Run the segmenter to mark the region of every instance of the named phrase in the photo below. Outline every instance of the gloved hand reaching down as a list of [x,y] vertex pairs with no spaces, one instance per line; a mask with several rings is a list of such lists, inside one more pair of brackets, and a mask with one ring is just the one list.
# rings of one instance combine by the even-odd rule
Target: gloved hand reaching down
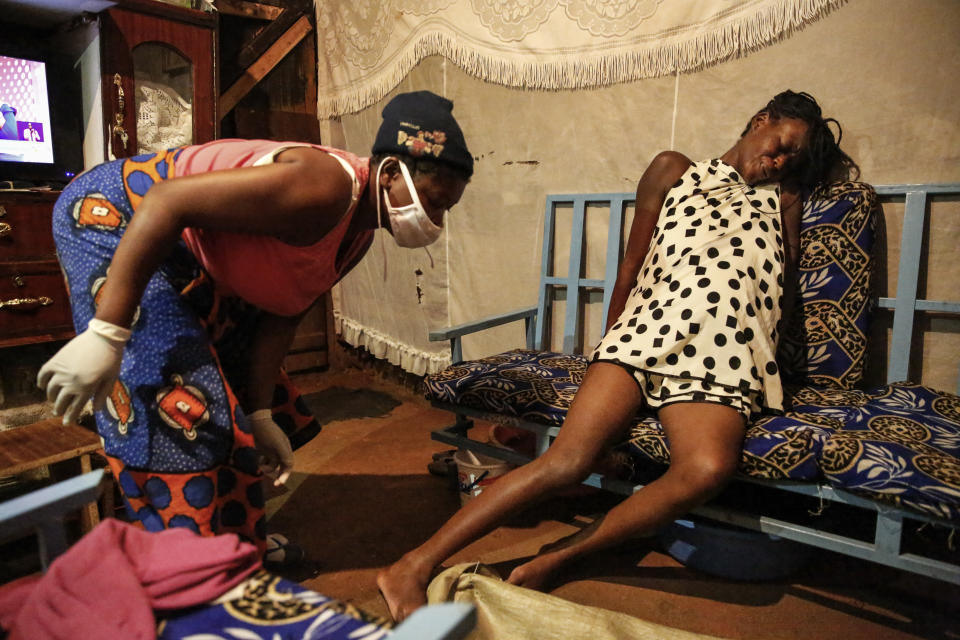
[[294,457],[289,439],[272,417],[271,409],[262,409],[253,412],[248,417],[256,446],[262,457],[261,468],[268,475],[278,474],[274,481],[275,487],[284,484],[290,475],[293,468]]
[[87,401],[92,397],[94,411],[102,408],[118,377],[125,345],[130,340],[131,330],[94,318],[88,324],[87,329],[68,342],[40,369],[37,379],[38,386],[46,391],[47,399],[53,403],[54,415],[62,415],[64,424],[75,422]]

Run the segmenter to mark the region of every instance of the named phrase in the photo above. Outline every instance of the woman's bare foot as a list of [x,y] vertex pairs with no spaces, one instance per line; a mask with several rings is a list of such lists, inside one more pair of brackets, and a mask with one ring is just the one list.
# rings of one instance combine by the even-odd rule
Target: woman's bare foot
[[566,559],[559,553],[545,553],[522,565],[515,568],[508,577],[507,582],[514,585],[536,590],[543,590],[549,581],[565,563]]
[[426,604],[426,590],[429,580],[430,573],[432,569],[428,567],[425,571],[417,568],[416,564],[405,557],[379,573],[376,580],[381,594],[386,602],[391,615],[398,623],[417,609]]

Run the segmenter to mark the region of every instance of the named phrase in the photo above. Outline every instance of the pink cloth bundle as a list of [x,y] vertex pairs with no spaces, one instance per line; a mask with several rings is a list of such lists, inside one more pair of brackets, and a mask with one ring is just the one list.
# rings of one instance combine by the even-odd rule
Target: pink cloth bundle
[[50,565],[46,575],[26,577],[0,587],[0,626],[10,632],[9,639],[154,638],[156,633],[154,610],[172,610],[198,605],[214,599],[241,582],[261,565],[256,547],[231,534],[213,537],[201,537],[186,529],[177,528],[151,533],[112,518],[104,521]]

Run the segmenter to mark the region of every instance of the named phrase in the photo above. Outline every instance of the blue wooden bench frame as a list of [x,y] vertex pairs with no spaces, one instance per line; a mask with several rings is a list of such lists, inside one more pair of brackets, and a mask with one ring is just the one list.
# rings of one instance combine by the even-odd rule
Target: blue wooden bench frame
[[97,501],[107,482],[103,469],[97,469],[10,500],[0,503],[0,540],[10,539],[18,535],[34,532],[38,536],[41,565],[44,571],[55,558],[65,552],[69,546],[65,518],[91,503]]
[[[538,305],[431,332],[430,341],[450,341],[452,363],[462,362],[462,336],[522,319],[526,326],[526,348],[544,351],[548,330],[554,289],[566,290],[562,352],[573,353],[580,345],[580,298],[584,291],[603,290],[602,326],[606,326],[607,310],[622,252],[623,225],[627,209],[636,199],[632,193],[547,195]],[[737,481],[813,497],[866,510],[875,516],[872,542],[761,514],[738,511],[711,503],[693,510],[697,515],[960,585],[960,564],[901,550],[906,520],[956,528],[956,522],[877,502],[824,483],[760,480],[739,475]],[[929,300],[917,298],[923,240],[929,202],[933,197],[955,200],[960,193],[960,183],[874,185],[880,203],[903,201],[904,211],[896,295],[877,299],[878,307],[894,311],[886,382],[907,380],[916,312],[960,314],[960,301]],[[544,452],[559,428],[434,401],[432,405],[455,413],[455,424],[432,433],[432,439],[516,464],[529,463],[530,457],[468,438],[474,419],[496,422],[526,429],[537,435],[536,456]],[[584,226],[588,207],[607,207],[610,213],[604,279],[582,278]],[[573,207],[570,256],[567,276],[552,275],[558,207]],[[643,487],[592,473],[583,484],[628,495]]]

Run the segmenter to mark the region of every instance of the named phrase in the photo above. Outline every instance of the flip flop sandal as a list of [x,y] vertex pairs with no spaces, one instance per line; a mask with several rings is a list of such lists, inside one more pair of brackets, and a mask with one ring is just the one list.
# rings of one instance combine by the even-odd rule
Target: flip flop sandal
[[298,545],[289,541],[286,537],[281,534],[274,533],[267,535],[267,548],[263,560],[264,566],[268,569],[278,569],[287,568],[301,564],[305,558],[305,554],[302,548]]
[[452,449],[433,453],[431,458],[435,461],[443,459],[452,459],[453,455],[456,453],[457,449]]
[[431,474],[443,477],[455,477],[457,474],[456,464],[453,457],[456,451],[456,449],[433,454],[433,460],[428,465],[428,470]]

